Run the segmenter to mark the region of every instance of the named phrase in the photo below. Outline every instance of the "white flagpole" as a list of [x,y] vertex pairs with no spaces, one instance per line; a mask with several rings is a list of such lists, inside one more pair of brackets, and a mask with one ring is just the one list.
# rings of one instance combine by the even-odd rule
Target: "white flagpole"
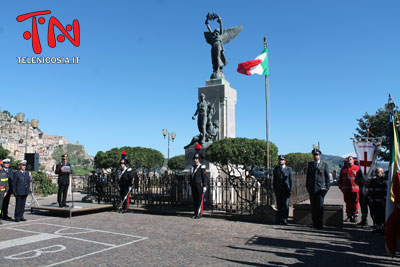
[[[267,166],[268,172],[270,169],[270,165],[269,150],[269,111],[268,92],[268,77],[267,75],[263,75],[265,76],[265,88],[266,106],[266,134],[267,152]],[[266,37],[264,37],[264,49],[268,46]],[[267,65],[268,67],[268,63],[267,61]],[[267,59],[268,61],[268,56]]]

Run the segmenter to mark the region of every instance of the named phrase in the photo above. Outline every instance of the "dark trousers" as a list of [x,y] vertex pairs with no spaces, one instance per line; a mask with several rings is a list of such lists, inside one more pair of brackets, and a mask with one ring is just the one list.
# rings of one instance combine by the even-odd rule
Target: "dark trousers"
[[[127,185],[120,185],[120,198],[122,202],[127,194],[128,194],[129,190],[129,186]],[[129,207],[128,200],[129,202],[129,195],[125,200],[122,205],[122,210],[127,211]]]
[[12,196],[11,190],[9,190],[6,196],[5,198],[4,196],[3,202],[1,206],[2,208],[2,213],[1,211],[2,218],[4,218],[8,216],[8,208],[10,200],[11,194]]
[[[3,204],[4,196],[4,192],[6,191],[2,191],[1,193],[0,191],[0,208]],[[2,212],[0,209],[0,221],[2,218]]]
[[385,225],[385,206],[386,206],[384,202],[372,202],[371,200],[371,202],[369,205],[371,213],[371,217],[372,217],[374,225]]
[[202,184],[199,182],[192,182],[191,185],[192,195],[193,199],[194,213],[196,216],[200,216],[199,211],[201,203],[202,193],[203,193],[202,188]]
[[63,185],[59,184],[58,186],[58,190],[57,201],[60,206],[66,205],[66,201],[68,189],[69,185]]
[[290,196],[289,194],[281,193],[277,193],[275,194],[276,198],[276,202],[278,210],[277,213],[277,223],[284,221],[285,222],[287,221],[289,212],[289,202]]
[[17,195],[16,198],[15,215],[14,214],[15,219],[22,219],[24,214],[26,201],[27,195]]
[[312,216],[313,226],[316,227],[323,227],[323,208],[325,192],[319,191],[314,193],[310,194],[310,199]]
[[367,220],[368,216],[368,196],[364,196],[364,194],[362,192],[362,187],[360,187],[359,200],[362,216],[362,220],[365,221]]

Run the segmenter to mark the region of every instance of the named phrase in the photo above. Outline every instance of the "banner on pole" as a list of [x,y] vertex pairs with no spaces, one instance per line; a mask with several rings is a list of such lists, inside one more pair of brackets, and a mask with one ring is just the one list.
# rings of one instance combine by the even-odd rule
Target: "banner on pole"
[[382,138],[364,138],[362,139],[353,139],[353,144],[358,160],[363,177],[364,181],[365,180],[369,179],[375,166],[376,158],[382,142]]

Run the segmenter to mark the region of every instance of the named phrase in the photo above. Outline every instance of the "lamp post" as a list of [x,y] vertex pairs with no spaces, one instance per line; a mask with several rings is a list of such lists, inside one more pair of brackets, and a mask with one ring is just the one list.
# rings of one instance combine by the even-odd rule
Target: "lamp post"
[[[25,147],[25,153],[27,153],[28,145],[28,135],[29,125],[29,121],[27,118],[26,122],[27,126],[26,127],[26,135],[25,142],[26,140]],[[17,113],[16,118],[19,123],[20,123],[24,122],[25,114],[23,113]],[[39,120],[35,119],[32,119],[31,122],[32,128],[34,129],[38,128]]]
[[170,141],[172,138],[172,143],[176,137],[176,133],[175,132],[169,133],[167,129],[162,129],[162,133],[164,137],[164,140],[167,135],[168,135],[168,150],[167,167],[168,170],[168,163],[170,155]]

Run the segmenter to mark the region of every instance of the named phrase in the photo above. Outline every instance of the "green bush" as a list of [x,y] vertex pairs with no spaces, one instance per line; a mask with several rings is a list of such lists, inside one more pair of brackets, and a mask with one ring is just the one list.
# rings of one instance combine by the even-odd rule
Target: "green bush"
[[35,193],[38,195],[46,196],[57,193],[57,185],[52,183],[52,181],[44,172],[40,171],[36,172],[33,172],[32,175],[33,182],[35,186]]
[[185,168],[185,155],[177,155],[179,156],[175,156],[169,159],[168,163],[168,167],[175,172],[179,172],[184,170]]

